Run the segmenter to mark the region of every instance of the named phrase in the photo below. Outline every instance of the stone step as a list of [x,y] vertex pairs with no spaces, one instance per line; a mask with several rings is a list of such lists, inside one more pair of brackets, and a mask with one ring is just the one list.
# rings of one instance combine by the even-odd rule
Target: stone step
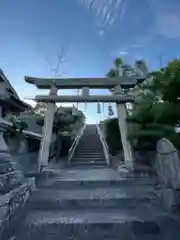
[[97,167],[105,167],[108,165],[105,163],[95,163],[97,164],[93,163],[88,163],[78,162],[76,163],[71,163],[70,166],[72,169],[74,169],[72,168],[79,166],[77,167],[82,167],[87,168],[96,166]]
[[87,158],[81,157],[76,157],[76,156],[70,161],[73,162],[85,162],[83,163],[89,162],[94,163],[98,163],[101,162],[99,163],[106,162],[105,158],[90,158],[92,157]]
[[[66,240],[70,239],[87,240],[120,240],[118,239],[127,240],[149,240],[153,239],[158,240],[175,240],[179,235],[179,225],[173,218],[167,217],[166,213],[158,211],[152,208],[142,209],[138,208],[130,211],[124,210],[106,209],[92,210],[92,209],[85,211],[81,210],[75,211],[30,211],[16,234],[16,240],[33,240],[37,239],[50,240]],[[174,232],[172,231],[172,224]],[[170,224],[171,222],[171,226],[167,226]]]
[[81,145],[81,147],[76,149],[76,152],[84,152],[82,153],[87,152],[85,153],[91,152],[89,153],[93,152],[102,153],[103,151],[102,147],[94,147],[88,146],[88,143],[87,145],[83,147]]
[[95,150],[91,151],[93,150],[76,150],[75,153],[75,155],[87,155],[85,156],[89,155],[93,155],[91,156],[96,155],[104,155],[103,150],[93,151]]
[[83,140],[79,141],[78,147],[84,146],[82,147],[87,147],[87,143],[89,147],[90,146],[97,148],[95,147],[98,147],[102,146],[102,145],[100,141],[96,141],[93,139],[89,139],[88,141],[86,140],[81,139]]
[[92,155],[104,155],[104,154],[103,150],[96,151],[90,150],[77,150],[76,149],[75,154],[79,154]]
[[103,156],[93,156],[89,155],[89,156],[80,155],[76,155],[72,158],[74,159],[78,159],[86,161],[91,160],[95,160],[93,161],[98,160],[96,161],[100,160],[101,162],[101,160],[104,161],[105,161],[105,157]]
[[8,173],[1,175],[0,176],[0,194],[4,194],[10,191],[21,184],[24,180],[24,177],[21,171],[15,171],[13,172]]
[[80,142],[84,142],[82,141],[86,142],[90,142],[92,144],[97,143],[101,143],[99,136],[98,136],[94,134],[88,134],[86,137],[85,135],[83,136],[82,137],[80,141]]
[[87,154],[85,155],[90,154],[88,155],[92,154],[90,155],[97,155],[95,154],[99,155],[103,155],[104,154],[103,149],[97,149],[99,150],[95,149],[76,149],[75,154]]
[[78,142],[81,144],[86,145],[84,144],[88,143],[92,146],[99,145],[100,146],[101,145],[101,141],[98,139],[94,139],[94,137],[90,138],[89,136],[86,140],[85,137],[83,140],[83,138]]
[[[153,186],[158,186],[158,182],[157,179],[141,178],[136,178],[136,181],[133,177],[128,179],[125,177],[123,178],[118,180],[114,179],[108,180],[109,179],[102,180],[104,179],[92,179],[80,178],[78,179],[74,178],[67,179],[69,178],[61,178],[55,177],[57,178],[46,179],[48,180],[42,179],[44,178],[37,180],[38,187],[45,188],[60,189],[58,188],[64,189],[83,188],[98,188],[118,186],[121,187],[125,186],[126,187],[131,187],[133,186],[134,188],[140,185],[141,186],[148,186],[146,187]],[[96,170],[102,170],[100,169],[93,169]],[[82,170],[84,170],[83,167]]]
[[100,139],[95,138],[93,135],[92,136],[82,137],[79,142],[80,143],[84,143],[82,144],[86,143],[90,143],[92,145],[99,144],[100,146],[101,142]]
[[75,165],[71,166],[70,164],[71,169],[75,169],[73,170],[78,169],[82,169],[86,170],[90,167],[92,169],[103,169],[107,167],[107,164],[98,165],[92,164],[94,165],[90,164],[92,165],[88,165],[88,168],[87,165]]
[[46,169],[46,171],[42,173],[37,175],[37,181],[53,188],[53,184],[54,184],[62,188],[64,183],[64,187],[70,186],[75,187],[80,186],[86,186],[99,187],[118,185],[119,187],[123,186],[127,186],[146,185],[148,187],[151,185],[156,185],[160,182],[157,176],[150,176],[138,175],[134,176],[134,173],[122,168],[120,175],[113,169],[106,166],[100,169],[98,168],[94,168],[94,166],[90,166],[87,168],[80,166],[76,169],[72,168],[66,169]]
[[98,161],[90,160],[84,160],[80,159],[82,160],[72,160],[72,163],[71,161],[70,166],[77,165],[81,165],[81,164],[89,166],[90,165],[95,166],[93,165],[99,166],[97,165],[102,165],[107,166],[107,163],[103,160]]
[[100,140],[95,140],[92,136],[92,138],[84,139],[82,139],[79,141],[79,145],[78,146],[82,145],[85,146],[87,145],[85,144],[89,144],[91,146],[101,146],[102,145]]
[[104,154],[102,153],[75,153],[74,157],[83,158],[105,158]]
[[105,157],[99,157],[95,158],[91,157],[91,156],[86,158],[86,157],[73,156],[75,157],[71,159],[73,160],[70,161],[74,161],[75,163],[75,161],[84,162],[93,162],[91,163],[96,162],[106,162]]
[[90,162],[73,162],[69,165],[72,167],[77,166],[86,166],[87,168],[93,166],[99,166],[106,167],[107,165],[107,164],[103,162],[98,162],[96,163],[92,162],[94,163]]
[[92,137],[93,138],[88,137],[88,139],[81,139],[79,142],[79,144],[83,144],[81,145],[85,146],[87,142],[89,144],[92,146],[97,146],[95,145],[100,146],[101,145],[101,141],[99,140],[97,140]]
[[102,144],[93,146],[92,145],[87,143],[88,144],[79,144],[76,149],[83,151],[88,150],[90,151],[91,150],[91,146],[94,150],[103,150]]
[[91,155],[93,156],[89,155],[85,156],[86,155],[81,155],[77,154],[79,155],[74,155],[74,158],[72,159],[84,159],[85,161],[89,159],[90,159],[94,160],[92,159],[97,160],[95,159],[100,160],[104,160],[105,158],[105,156],[95,156]]
[[76,152],[80,153],[93,154],[100,154],[101,153],[102,154],[103,153],[103,149],[102,148],[98,149],[92,149],[94,150],[90,149],[78,149],[77,147]]
[[28,205],[31,209],[36,210],[63,210],[67,209],[71,210],[79,208],[79,209],[96,208],[100,209],[101,208],[115,208],[119,209],[130,208],[135,208],[139,205],[156,204],[156,205],[160,202],[153,188],[138,187],[137,189],[129,188],[128,189],[124,188],[113,187],[113,188],[78,189],[73,189],[70,191],[65,189],[63,190],[43,189],[39,189],[33,192],[33,195],[32,195]]
[[84,169],[85,170],[89,168],[90,167],[94,169],[102,169],[108,165],[103,164],[91,165],[93,164],[86,165],[88,164],[84,165],[86,164],[73,164],[69,166],[72,168],[70,169],[75,169],[73,170],[78,169]]
[[105,160],[99,160],[87,159],[89,160],[85,159],[73,159],[70,164],[70,165],[74,165],[77,164],[75,165],[79,164],[92,165],[102,165],[102,164],[106,166],[107,164]]
[[87,132],[88,133],[84,132],[84,133],[81,138],[81,139],[85,139],[89,140],[90,138],[91,137],[92,137],[91,140],[92,138],[98,141],[100,141],[100,138],[98,134],[97,133],[93,133]]
[[96,169],[97,171],[97,169],[101,170],[105,168],[106,166],[107,168],[107,164],[105,165],[87,165],[89,166],[85,165],[75,165],[71,166],[70,164],[71,169],[76,170],[77,169],[81,169],[86,170],[91,167],[91,169]]
[[85,142],[92,144],[93,145],[97,144],[101,144],[100,138],[95,137],[97,136],[91,135],[92,136],[88,135],[90,136],[85,136],[81,138],[79,142],[82,143],[87,143]]

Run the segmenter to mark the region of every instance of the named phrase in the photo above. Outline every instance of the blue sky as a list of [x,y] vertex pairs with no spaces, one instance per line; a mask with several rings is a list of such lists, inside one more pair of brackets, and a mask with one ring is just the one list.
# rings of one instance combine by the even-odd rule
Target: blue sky
[[[116,56],[121,56],[127,62],[132,64],[135,59],[144,58],[150,69],[158,67],[172,58],[180,56],[180,1],[178,0],[73,0],[0,0],[0,68],[2,68],[22,99],[36,94],[36,89],[24,82],[24,76],[27,75],[41,77],[49,77],[53,76],[53,70],[57,64],[57,56],[63,53],[64,63],[60,64],[59,73],[64,77],[103,77],[110,67],[113,60]],[[89,122],[95,121],[95,106],[89,104],[87,112]]]

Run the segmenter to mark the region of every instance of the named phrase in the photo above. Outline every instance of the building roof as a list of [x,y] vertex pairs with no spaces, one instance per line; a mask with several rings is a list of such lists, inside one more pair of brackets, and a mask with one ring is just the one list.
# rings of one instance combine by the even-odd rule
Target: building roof
[[20,99],[18,95],[13,87],[7,78],[1,68],[0,71],[0,80],[3,80],[6,84],[8,88],[10,91],[10,93],[11,91],[15,98],[16,97],[18,99]]
[[0,81],[3,81],[5,83],[8,90],[8,102],[11,106],[12,105],[17,108],[26,109],[32,108],[31,105],[28,104],[21,100],[17,93],[7,78],[1,68],[0,70]]

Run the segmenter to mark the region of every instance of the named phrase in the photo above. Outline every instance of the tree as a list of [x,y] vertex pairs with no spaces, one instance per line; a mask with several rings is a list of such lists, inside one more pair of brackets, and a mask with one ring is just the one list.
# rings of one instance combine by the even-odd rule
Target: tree
[[[133,145],[134,149],[146,150],[149,149],[154,149],[158,140],[163,137],[165,137],[171,140],[177,148],[180,148],[180,140],[179,136],[174,129],[180,124],[180,91],[179,93],[180,85],[180,60],[176,59],[169,62],[167,66],[163,68],[152,72],[148,78],[142,83],[138,85],[133,89],[127,89],[130,93],[135,95],[138,101],[134,104],[130,114],[127,119],[128,123],[129,133],[129,137]],[[122,68],[122,72],[123,76],[132,75],[140,75],[147,74],[148,70],[145,63],[142,61],[136,61],[133,67],[123,63],[121,59],[117,59],[108,73],[107,76],[113,79],[120,73],[119,68]]]
[[180,85],[180,60],[176,59],[171,61],[170,61],[168,65],[163,69],[160,70],[153,73],[154,80],[152,84],[153,89],[160,92],[162,97],[163,102],[164,101],[167,101],[173,103],[179,103],[180,101],[180,91],[179,93]]
[[179,136],[175,130],[176,126],[179,125],[180,119],[180,101],[179,103],[180,95],[178,89],[180,86],[180,60],[173,60],[164,68],[153,72],[151,75],[151,81],[138,87],[137,92],[139,91],[144,94],[144,95],[135,106],[135,107],[132,111],[132,115],[128,117],[129,127],[129,135],[132,141],[134,141],[136,146],[142,149],[148,146],[155,147],[157,142],[160,138],[165,137],[171,140],[175,145],[178,149],[180,147],[179,140]]
[[43,116],[44,118],[45,114],[45,113],[47,109],[47,104],[43,102],[39,102],[34,106],[36,107],[32,108],[31,113],[33,113],[33,115],[39,116]]
[[123,76],[130,76],[134,75],[139,76],[146,75],[148,73],[148,69],[144,61],[142,60],[135,61],[134,66],[132,66],[128,64],[124,64],[123,60],[120,58],[116,58],[113,63],[113,64],[112,68],[108,71],[107,76],[109,78],[113,79],[118,77],[122,75]]
[[[131,65],[127,64],[125,64],[121,58],[116,58],[113,63],[113,65],[107,74],[107,77],[113,80],[121,76],[127,77],[132,76],[141,76],[147,74],[148,72],[146,65],[142,60],[136,61],[133,66],[133,68]],[[113,140],[114,136],[115,136],[113,132],[114,131],[108,131],[108,129],[115,129],[118,124],[118,120],[116,117],[115,119],[107,121],[104,122],[104,123],[107,130],[108,137],[107,135],[107,140],[110,145],[113,145],[110,143],[121,142],[121,138],[117,142],[117,138],[120,138],[120,135],[118,135],[116,136],[116,140]],[[132,89],[122,89],[122,91],[123,93],[130,92],[132,93]],[[136,88],[136,91],[133,92],[136,95],[140,93],[140,89]],[[141,97],[144,97],[144,92],[141,88]],[[117,144],[113,144],[114,147],[117,148]],[[112,92],[115,90],[113,89],[109,90]],[[142,115],[141,119],[143,117]]]
[[[68,129],[70,135],[72,131],[73,136],[77,134],[76,133],[81,127],[84,123],[85,121],[85,117],[83,113],[77,109],[75,109],[72,107],[61,107],[56,106],[54,117],[53,130],[60,133]],[[24,112],[22,116],[18,117],[19,120],[23,119],[23,120],[27,119],[37,123],[38,125],[42,126],[44,125],[44,121],[45,113],[47,109],[47,104],[42,102],[36,104],[36,106],[28,111]],[[72,114],[74,109],[76,114]]]

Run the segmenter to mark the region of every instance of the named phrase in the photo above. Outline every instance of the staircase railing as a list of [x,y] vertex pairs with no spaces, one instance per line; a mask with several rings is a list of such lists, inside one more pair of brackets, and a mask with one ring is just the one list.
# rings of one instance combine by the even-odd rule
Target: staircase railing
[[110,165],[111,161],[111,156],[110,154],[108,145],[106,141],[103,133],[101,129],[100,128],[100,127],[98,123],[96,124],[98,135],[99,133],[100,140],[102,144],[105,157],[107,164]]
[[84,130],[86,126],[85,124],[79,131],[77,134],[76,138],[74,140],[70,149],[69,148],[68,158],[68,162],[69,164],[72,158],[77,145],[78,145],[78,143],[80,139],[83,134]]

